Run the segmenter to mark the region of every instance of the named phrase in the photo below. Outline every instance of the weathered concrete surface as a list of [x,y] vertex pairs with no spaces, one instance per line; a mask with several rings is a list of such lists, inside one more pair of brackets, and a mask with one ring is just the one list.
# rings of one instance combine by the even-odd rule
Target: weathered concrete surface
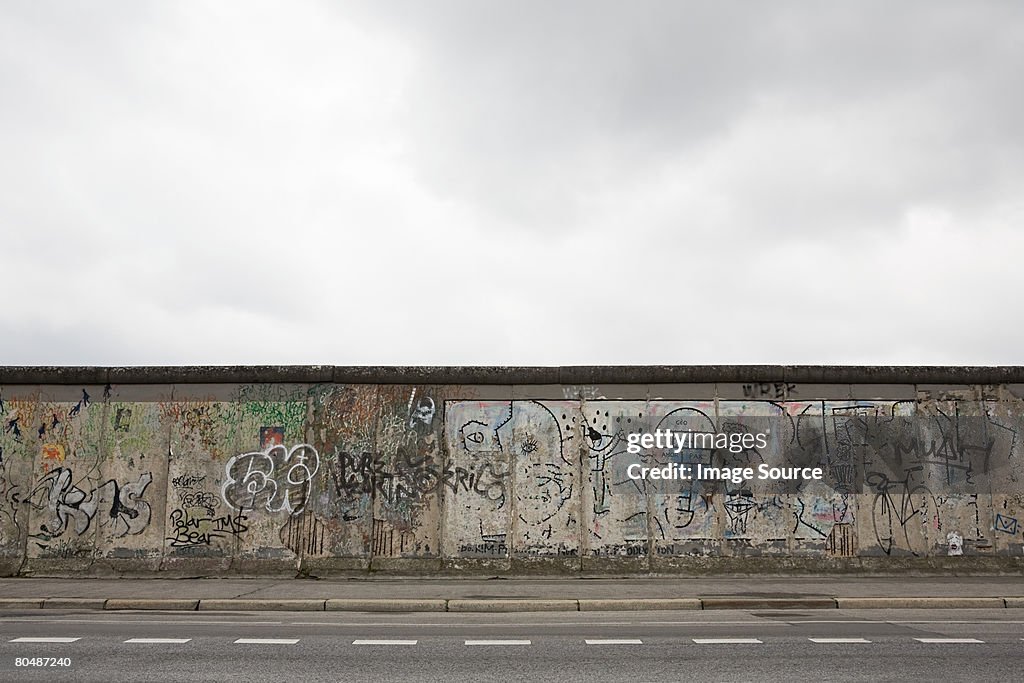
[[139,599],[124,598],[120,599],[107,599],[104,604],[105,610],[179,610],[194,611],[198,609],[199,601],[194,599],[162,598]]
[[829,598],[777,598],[765,597],[761,598],[739,597],[728,597],[726,598],[701,598],[702,608],[706,610],[715,609],[828,609],[837,607],[835,599]]
[[[1022,572],[1024,556],[1024,368],[906,368],[775,366],[484,368],[265,367],[208,368],[0,368],[0,575],[331,576],[357,572],[483,574],[573,574],[855,571]],[[824,481],[757,485],[752,482],[638,481],[626,477],[630,434],[664,430],[770,432],[768,448],[738,452],[646,452],[642,462],[823,467]]]
[[97,599],[188,597],[198,599],[245,599],[410,600],[493,599],[524,598],[548,600],[627,600],[631,601],[714,598],[849,598],[1024,597],[1024,589],[1019,576],[980,575],[976,576],[862,575],[818,575],[800,577],[771,575],[688,577],[675,575],[613,578],[528,576],[496,579],[374,575],[357,578],[311,580],[301,579],[245,578],[181,579],[153,578],[48,578],[20,577],[0,579],[0,595],[13,599],[64,598]]
[[48,609],[72,610],[76,609],[97,610],[103,610],[108,599],[104,598],[46,598],[43,603],[43,608]]
[[6,598],[0,598],[0,609],[37,609],[43,607],[44,599]]
[[447,600],[439,599],[428,600],[424,599],[327,599],[325,603],[325,611],[332,611],[393,612],[442,612],[447,611]]
[[1005,599],[996,597],[976,597],[944,596],[942,597],[886,597],[882,598],[852,597],[837,598],[835,602],[839,609],[949,609],[996,608],[1007,607]]
[[606,598],[608,599],[579,599],[578,603],[580,611],[628,611],[651,610],[702,610],[702,601],[697,598],[648,598],[626,599]]
[[234,599],[200,599],[198,609],[202,611],[324,611],[326,599],[264,599],[236,598]]
[[48,579],[22,578],[0,579],[0,610],[59,609],[246,611],[268,610],[394,612],[485,611],[607,611],[733,609],[1004,609],[1024,606],[1019,577],[783,577],[773,576],[681,579],[675,576],[658,578],[473,580],[427,579],[413,577],[334,581],[254,579]]
[[556,599],[552,600],[522,599],[513,598],[509,599],[486,600],[482,599],[448,600],[447,605],[447,611],[452,612],[527,612],[550,611],[579,611],[579,606],[577,600],[566,600]]

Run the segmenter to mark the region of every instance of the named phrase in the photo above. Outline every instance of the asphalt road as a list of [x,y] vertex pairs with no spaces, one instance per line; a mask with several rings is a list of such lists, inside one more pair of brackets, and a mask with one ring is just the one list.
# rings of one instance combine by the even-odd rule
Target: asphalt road
[[[0,615],[0,680],[151,681],[317,681],[444,680],[507,681],[511,679],[565,681],[794,680],[1020,680],[1024,674],[1024,610],[905,610],[711,611],[482,614],[430,613],[410,614],[308,613],[57,612],[42,614],[38,610]],[[30,642],[24,639],[74,639],[69,642]]]

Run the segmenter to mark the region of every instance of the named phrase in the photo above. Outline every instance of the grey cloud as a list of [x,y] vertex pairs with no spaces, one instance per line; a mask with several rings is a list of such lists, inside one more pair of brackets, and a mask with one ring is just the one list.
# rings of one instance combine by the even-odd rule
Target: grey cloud
[[[1020,59],[1022,9],[1008,4],[916,3],[861,3],[841,6],[800,3],[589,3],[585,4],[517,3],[499,6],[449,1],[439,4],[373,4],[383,25],[402,28],[418,48],[419,67],[408,97],[413,158],[423,182],[439,193],[466,198],[541,230],[587,225],[590,196],[621,185],[657,177],[668,164],[688,164],[717,154],[762,106],[778,106],[784,113],[837,121],[835,129],[812,140],[793,139],[793,147],[806,154],[808,144],[818,145],[819,160],[804,166],[748,169],[753,184],[774,186],[770,196],[758,196],[758,187],[720,188],[757,215],[790,230],[820,229],[826,207],[814,204],[816,195],[862,228],[897,219],[911,202],[988,200],[1019,179],[1021,100],[1016,84]],[[864,156],[863,175],[828,174],[828,155],[846,153],[850,143]],[[857,200],[842,195],[859,191],[852,183],[870,184]],[[879,172],[866,178],[871,163]]]
[[1019,67],[1024,61],[1024,9],[1013,3],[586,3],[366,2],[341,5],[311,0],[282,5],[255,1],[244,6],[147,3],[8,3],[0,13],[0,183],[2,363],[183,363],[226,362],[487,364],[765,362],[1015,362],[1024,331],[1010,309],[1024,288],[1017,262],[1024,165]]

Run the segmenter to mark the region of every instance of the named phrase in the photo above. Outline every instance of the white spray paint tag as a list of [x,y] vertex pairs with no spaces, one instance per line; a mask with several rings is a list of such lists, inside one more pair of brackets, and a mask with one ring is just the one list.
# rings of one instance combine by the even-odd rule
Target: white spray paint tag
[[963,555],[963,539],[957,532],[951,532],[947,534],[948,554],[950,556],[959,556]]

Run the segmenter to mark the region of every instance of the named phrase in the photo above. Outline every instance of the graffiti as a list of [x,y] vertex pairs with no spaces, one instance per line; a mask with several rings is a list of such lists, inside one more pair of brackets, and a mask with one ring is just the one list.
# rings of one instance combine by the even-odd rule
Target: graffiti
[[[251,417],[258,425],[279,425],[286,434],[303,434],[303,425],[307,416],[308,390],[272,384],[252,384],[239,387],[234,398],[242,415]],[[269,441],[266,445],[261,445],[261,449],[271,445]]]
[[630,544],[608,544],[598,549],[596,548],[591,550],[591,555],[598,557],[612,557],[616,556],[639,557],[645,557],[650,553],[650,549],[644,545]]
[[530,460],[523,468],[524,481],[529,485],[527,493],[521,493],[518,499],[522,506],[518,515],[520,520],[530,525],[540,525],[555,517],[572,497],[572,473],[568,472],[558,463],[547,463]]
[[[211,440],[219,424],[225,417],[223,407],[218,403],[211,404],[185,405],[180,407],[176,404],[164,404],[169,413],[179,418],[186,432],[196,432],[207,435]],[[214,445],[216,441],[204,440],[207,445]]]
[[259,431],[259,438],[260,448],[264,449],[270,446],[283,446],[285,434],[283,427],[277,426],[273,427],[261,427]]
[[500,437],[496,430],[490,430],[487,423],[476,420],[471,420],[462,425],[459,429],[459,434],[462,447],[465,451],[472,453],[483,453],[503,450]]
[[91,503],[92,497],[72,482],[72,471],[66,468],[58,468],[51,471],[39,481],[30,495],[30,500],[34,500],[38,495],[44,498],[38,503],[33,502],[33,507],[39,511],[47,511],[50,515],[49,519],[41,524],[38,536],[41,540],[48,541],[61,536],[71,524],[79,536],[88,529],[96,510],[95,505]]
[[487,534],[483,532],[483,525],[481,520],[480,527],[479,542],[475,543],[464,543],[459,546],[459,553],[489,556],[507,556],[509,552],[507,541],[507,534],[502,533],[498,534]]
[[287,522],[280,532],[279,536],[282,543],[296,555],[322,555],[324,549],[325,527],[322,521],[309,512],[303,514],[289,517]]
[[374,556],[394,557],[403,555],[416,549],[416,535],[403,529],[396,529],[385,520],[373,519],[371,554]]
[[[512,457],[523,464],[525,477],[538,485],[537,499],[559,506],[568,500],[572,483],[566,481],[572,473],[563,471],[563,467],[572,463],[565,456],[563,435],[557,419],[550,409],[536,401],[498,403],[490,406],[494,419],[486,421],[470,420],[461,425],[458,431],[463,452],[469,453],[476,462],[489,462],[496,456]],[[559,489],[545,493],[544,488]]]
[[46,420],[43,420],[37,430],[37,437],[41,440],[46,437],[46,433],[55,431],[62,423],[57,414],[54,413],[49,425],[48,425]]
[[177,476],[172,479],[172,485],[177,488],[195,488],[202,484],[205,480],[207,476],[195,473],[191,474],[185,474]]
[[19,423],[19,418],[17,415],[6,420],[4,432],[12,434],[13,438],[20,441],[22,436],[22,434]]
[[563,399],[570,399],[597,400],[601,398],[599,388],[594,386],[584,385],[567,385],[562,387]]
[[[603,386],[555,386],[554,399],[494,399],[497,390],[443,385],[294,385],[221,388],[197,400],[100,403],[76,385],[70,395],[34,387],[35,398],[0,400],[0,544],[11,555],[29,550],[43,557],[128,556],[150,540],[153,495],[169,504],[164,530],[152,539],[169,548],[199,548],[179,555],[265,550],[287,557],[475,558],[661,557],[766,555],[835,558],[1021,555],[1024,465],[1020,399],[983,391],[918,393],[918,400],[787,400],[797,392],[791,382],[729,384],[742,400],[605,400]],[[820,482],[788,481],[632,480],[624,470],[636,461],[647,467],[820,467],[826,476]],[[767,446],[734,453],[711,448],[651,449],[632,455],[625,449],[632,434],[656,432],[770,433]],[[166,489],[154,493],[150,472],[167,472]],[[110,541],[133,537],[130,550]],[[131,472],[107,479],[105,472]]]
[[823,538],[827,536],[826,532],[816,526],[814,520],[808,520],[804,518],[807,506],[802,499],[796,498],[797,511],[795,513],[796,523],[792,533],[798,534],[804,529],[808,530],[812,533]]
[[963,556],[963,537],[959,534],[955,532],[950,532],[946,538],[948,550],[947,553],[948,556]]
[[41,457],[45,460],[56,460],[62,463],[65,459],[65,450],[63,445],[59,444],[43,444],[41,447]]
[[161,421],[175,425],[174,431],[180,434],[182,439],[195,442],[209,452],[219,454],[224,452],[223,431],[225,427],[231,428],[231,419],[235,417],[230,407],[211,398],[208,402],[190,401],[167,401],[159,403],[158,410]]
[[524,544],[537,540],[535,531],[528,527],[541,527],[540,539],[546,545],[554,536],[551,521],[560,527],[572,527],[574,520],[570,518],[559,519],[573,495],[575,479],[575,468],[571,458],[567,457],[565,447],[566,439],[556,414],[541,402],[515,402],[508,422],[498,426],[498,430],[507,429],[510,433],[510,461],[517,470],[519,480],[516,487],[518,518],[525,526],[522,532]]
[[74,483],[72,470],[63,466],[50,471],[41,479],[28,497],[34,509],[49,515],[40,525],[38,533],[29,535],[42,547],[47,543],[61,536],[71,527],[78,536],[85,534],[99,511],[99,526],[109,529],[114,538],[143,533],[151,518],[151,506],[141,498],[152,481],[151,473],[142,474],[136,482],[122,485],[113,479],[87,492]]
[[214,493],[206,491],[178,491],[180,505],[185,508],[204,508],[208,513],[212,515],[214,511],[221,503]]
[[118,407],[116,410],[113,427],[114,431],[121,432],[125,432],[130,431],[132,414],[132,409],[127,407]]
[[[658,429],[682,432],[716,432],[712,406],[697,403],[688,405],[661,403],[647,405],[634,402],[593,404],[594,410],[585,414],[582,429],[589,472],[590,543],[601,548],[596,554],[610,556],[630,554],[629,548],[638,548],[637,542],[646,541],[648,521],[655,540],[662,541],[677,541],[709,534],[716,525],[715,517],[721,510],[732,516],[733,529],[743,529],[746,516],[741,496],[728,496],[728,510],[714,507],[712,501],[718,489],[708,482],[688,481],[660,482],[635,480],[627,476],[627,466],[638,458],[628,453],[627,444],[631,435]],[[663,466],[671,463],[711,465],[713,451],[701,448],[688,448],[673,454],[655,450],[638,455],[641,464]],[[647,512],[649,498],[653,498],[651,514]]]
[[428,426],[432,424],[436,409],[434,401],[430,396],[422,396],[416,403],[415,408],[413,407],[416,391],[414,388],[410,396],[408,407],[408,427],[413,428],[418,424]]
[[841,494],[837,496],[833,494],[825,497],[813,497],[797,496],[792,502],[794,508],[793,512],[796,521],[792,531],[795,537],[817,539],[831,537],[832,530],[836,525],[845,524],[850,524],[854,523],[852,503],[848,494]]
[[365,452],[358,455],[345,452],[337,453],[330,471],[337,496],[345,498],[367,495],[392,503],[405,500],[417,502],[444,487],[456,495],[460,492],[473,493],[496,503],[499,508],[504,504],[506,495],[505,480],[509,475],[499,470],[491,463],[481,463],[473,470],[460,467],[440,467],[430,455],[416,459],[406,449],[399,449],[392,466],[387,464],[382,454]]
[[728,516],[729,527],[727,533],[731,535],[746,536],[751,513],[757,506],[751,492],[746,489],[726,490],[724,508]]
[[742,389],[745,398],[759,399],[780,400],[784,399],[791,392],[796,388],[795,384],[783,382],[773,382],[769,383],[743,384]]
[[336,455],[331,472],[332,478],[337,495],[344,498],[352,498],[363,494],[374,495],[378,490],[383,494],[386,490],[383,483],[392,476],[386,469],[383,454],[366,452],[359,455],[341,451]]
[[4,458],[4,450],[0,446],[0,537],[6,535],[2,528],[4,518],[13,529],[19,529],[18,514],[20,506],[20,486],[10,481],[7,469],[7,463]]
[[710,498],[698,497],[697,506],[694,505],[694,487],[687,485],[679,494],[660,495],[657,500],[660,513],[655,515],[656,533],[660,540],[679,540],[683,532],[690,527],[699,512],[707,513],[710,509]]
[[934,495],[923,485],[915,486],[911,484],[910,475],[900,481],[891,481],[884,473],[874,472],[867,475],[867,484],[877,492],[872,508],[872,517],[876,540],[883,553],[890,555],[896,550],[919,556],[926,555],[928,543],[922,533],[912,533],[911,529],[915,526],[917,532],[924,529],[941,530],[941,523]]
[[237,510],[262,508],[270,512],[285,511],[289,514],[298,514],[304,509],[309,496],[313,478],[319,468],[319,456],[315,448],[307,444],[298,444],[287,450],[283,445],[274,445],[260,452],[252,452],[232,457],[225,466],[225,480],[222,487],[222,498],[229,507]]
[[1015,432],[1010,430],[1010,439],[1003,442],[997,454],[996,430],[1007,431],[1006,427],[983,415],[962,415],[958,402],[948,409],[936,407],[926,414],[919,414],[913,403],[896,402],[886,405],[861,405],[834,407],[830,410],[836,423],[836,438],[861,454],[866,465],[879,465],[892,472],[926,468],[942,470],[946,485],[976,485],[976,475],[989,473],[993,461],[997,456],[1001,462],[1009,459],[1015,442]]
[[149,524],[151,517],[151,506],[141,498],[152,481],[152,474],[144,473],[136,482],[122,485],[112,479],[97,489],[100,509],[107,511],[100,524],[112,526],[112,535],[117,538],[132,535],[141,534]]
[[69,410],[68,417],[73,418],[77,417],[83,409],[87,408],[90,404],[90,397],[86,390],[82,388],[82,398]]
[[245,522],[248,518],[241,512],[234,515],[224,515],[215,517],[211,514],[203,516],[193,516],[187,508],[174,509],[170,514],[171,531],[173,535],[167,537],[170,547],[179,548],[211,545],[214,540],[230,537],[237,537],[249,529]]
[[829,555],[835,557],[850,557],[854,556],[856,548],[856,535],[855,528],[852,524],[846,523],[836,523],[832,528],[827,539],[826,548]]
[[1007,516],[997,513],[995,517],[994,526],[994,530],[1000,532],[1012,535],[1017,535],[1020,529],[1018,521],[1016,518]]

